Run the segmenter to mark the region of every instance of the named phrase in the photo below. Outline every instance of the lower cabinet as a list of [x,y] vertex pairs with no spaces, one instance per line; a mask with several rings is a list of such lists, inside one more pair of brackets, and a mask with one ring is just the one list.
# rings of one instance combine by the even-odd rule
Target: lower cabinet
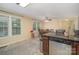
[[77,50],[77,55],[79,55],[79,45],[78,43]]
[[71,55],[72,53],[72,49],[71,45],[69,45],[57,42],[53,41],[50,41],[49,46],[49,54],[52,55]]

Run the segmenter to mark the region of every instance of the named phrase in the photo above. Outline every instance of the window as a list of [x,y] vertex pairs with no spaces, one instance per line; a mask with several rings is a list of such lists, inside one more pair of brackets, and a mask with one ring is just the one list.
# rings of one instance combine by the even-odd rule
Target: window
[[8,19],[10,19],[6,16],[1,16],[0,14],[0,37],[3,37],[8,35]]
[[21,33],[20,21],[20,19],[14,17],[10,18],[12,19],[12,35],[16,35]]
[[16,35],[21,34],[21,29],[20,18],[12,17],[0,15],[0,37],[3,37],[11,35]]
[[34,22],[33,25],[33,30],[39,30],[40,28],[40,23],[38,22]]
[[34,22],[33,25],[33,30],[36,30],[36,22]]

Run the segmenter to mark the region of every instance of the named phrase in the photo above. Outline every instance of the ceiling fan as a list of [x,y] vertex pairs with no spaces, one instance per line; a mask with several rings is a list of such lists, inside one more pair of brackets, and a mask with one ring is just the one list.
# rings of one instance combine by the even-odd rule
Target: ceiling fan
[[45,20],[51,21],[52,19],[48,17],[44,17],[47,19]]

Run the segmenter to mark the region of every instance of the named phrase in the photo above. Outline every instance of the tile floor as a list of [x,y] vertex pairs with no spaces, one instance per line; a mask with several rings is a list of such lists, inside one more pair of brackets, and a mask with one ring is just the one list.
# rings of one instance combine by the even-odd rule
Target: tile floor
[[[19,43],[13,44],[3,48],[0,48],[0,55],[44,55],[39,51],[42,49],[40,49],[42,45],[41,44],[40,40],[37,38],[33,39],[31,39],[23,41]],[[58,43],[59,42],[50,41],[50,55],[70,55],[71,53],[71,46],[69,45]]]
[[39,42],[38,38],[34,39],[32,39],[24,41],[20,43],[18,43],[11,45],[8,46],[0,49],[0,55],[41,55],[42,53],[40,51],[40,45],[39,47],[40,43],[40,40]]

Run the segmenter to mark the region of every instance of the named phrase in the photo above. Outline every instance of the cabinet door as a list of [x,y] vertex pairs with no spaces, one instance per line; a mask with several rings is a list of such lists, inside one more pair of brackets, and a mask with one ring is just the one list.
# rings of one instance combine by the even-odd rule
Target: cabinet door
[[72,55],[76,55],[77,53],[77,43],[73,42],[72,45]]
[[48,55],[49,53],[49,42],[48,37],[43,37],[43,44],[42,49],[43,47],[43,53],[44,55]]
[[76,47],[77,49],[76,50],[78,56],[79,54],[79,44],[78,42]]

